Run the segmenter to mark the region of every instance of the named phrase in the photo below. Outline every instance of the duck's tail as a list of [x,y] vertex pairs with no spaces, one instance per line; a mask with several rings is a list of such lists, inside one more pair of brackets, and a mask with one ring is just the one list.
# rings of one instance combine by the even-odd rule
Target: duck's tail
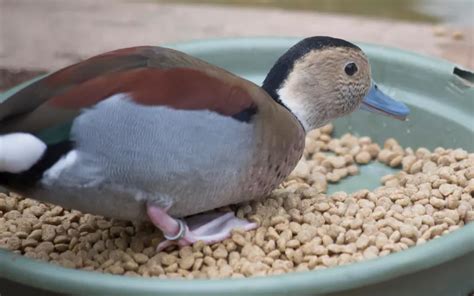
[[42,178],[45,172],[49,169],[66,154],[73,149],[73,142],[69,140],[57,143],[47,145],[42,141],[33,135],[24,133],[12,133],[14,134],[0,135],[0,185],[12,190],[19,192],[25,192],[34,187]]
[[23,172],[31,168],[43,155],[47,148],[46,144],[31,134],[23,133],[10,133],[12,134],[0,135],[0,172],[13,173],[15,174]]

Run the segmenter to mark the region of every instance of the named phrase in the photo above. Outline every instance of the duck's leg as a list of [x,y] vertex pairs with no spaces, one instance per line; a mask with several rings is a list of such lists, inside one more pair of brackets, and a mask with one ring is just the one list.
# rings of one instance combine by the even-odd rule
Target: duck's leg
[[176,219],[167,214],[167,210],[151,203],[147,204],[147,214],[154,225],[163,231],[166,240],[160,243],[157,248],[160,251],[173,244],[181,246],[189,245],[201,240],[208,244],[219,242],[229,237],[232,229],[239,227],[248,230],[256,228],[257,224],[253,223],[237,218],[233,212],[212,212],[195,215],[184,219]]

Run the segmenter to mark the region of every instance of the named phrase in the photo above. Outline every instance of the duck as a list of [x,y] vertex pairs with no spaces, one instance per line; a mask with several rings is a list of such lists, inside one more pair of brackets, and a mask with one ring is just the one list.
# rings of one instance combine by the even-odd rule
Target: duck
[[261,86],[190,55],[165,47],[143,46],[120,49],[95,56],[42,77],[3,100],[0,105],[0,186],[38,200],[97,215],[134,221],[149,221],[162,231],[165,239],[157,246],[160,251],[171,245],[185,246],[200,241],[210,244],[223,240],[237,227],[249,230],[256,228],[256,224],[236,217],[234,213],[213,210],[266,196],[290,174],[303,154],[306,133],[360,108],[404,120],[410,112],[407,106],[383,93],[372,80],[369,59],[357,45],[341,39],[325,36],[315,36],[303,39],[287,50],[272,66]]

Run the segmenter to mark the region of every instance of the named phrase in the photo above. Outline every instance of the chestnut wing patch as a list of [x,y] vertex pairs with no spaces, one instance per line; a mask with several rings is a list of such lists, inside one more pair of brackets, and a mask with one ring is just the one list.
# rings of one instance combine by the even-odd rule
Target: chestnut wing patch
[[51,74],[41,79],[22,89],[1,103],[0,108],[0,121],[19,115],[30,112],[53,97],[67,93],[68,91],[85,82],[98,77],[105,76],[110,74],[134,69],[147,67],[151,58],[156,56],[152,47],[144,46],[124,49],[110,52],[105,54],[93,57],[89,59],[62,69]]
[[83,83],[61,94],[50,99],[47,103],[52,107],[63,109],[81,109],[93,105],[106,98],[118,93],[128,93],[135,102],[143,105],[168,106],[176,109],[193,110],[210,110],[243,121],[249,121],[257,111],[257,107],[249,93],[245,89],[244,84],[238,83],[238,78],[228,79],[220,79],[198,69],[184,68],[161,69],[155,68],[139,68],[98,77]]

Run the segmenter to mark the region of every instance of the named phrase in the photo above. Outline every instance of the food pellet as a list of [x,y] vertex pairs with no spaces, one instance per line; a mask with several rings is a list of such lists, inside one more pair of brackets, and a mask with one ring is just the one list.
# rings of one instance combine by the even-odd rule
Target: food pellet
[[[435,150],[403,148],[393,137],[380,146],[369,138],[346,134],[339,138],[331,137],[334,127],[330,124],[308,134],[303,158],[288,178],[266,198],[234,206],[237,216],[256,222],[261,226],[249,232],[238,229],[234,230],[230,238],[210,246],[200,242],[182,248],[172,247],[157,253],[156,248],[164,236],[150,223],[134,223],[85,214],[15,195],[0,194],[0,247],[34,259],[46,261],[66,267],[122,275],[167,278],[236,278],[282,274],[293,271],[317,270],[372,259],[425,243],[474,221],[474,154],[461,149],[436,148]],[[376,160],[388,166],[401,169],[398,173],[381,177],[381,186],[373,190],[360,190],[351,194],[339,192],[327,196],[328,183],[335,183],[359,173],[359,166],[368,164]]]

